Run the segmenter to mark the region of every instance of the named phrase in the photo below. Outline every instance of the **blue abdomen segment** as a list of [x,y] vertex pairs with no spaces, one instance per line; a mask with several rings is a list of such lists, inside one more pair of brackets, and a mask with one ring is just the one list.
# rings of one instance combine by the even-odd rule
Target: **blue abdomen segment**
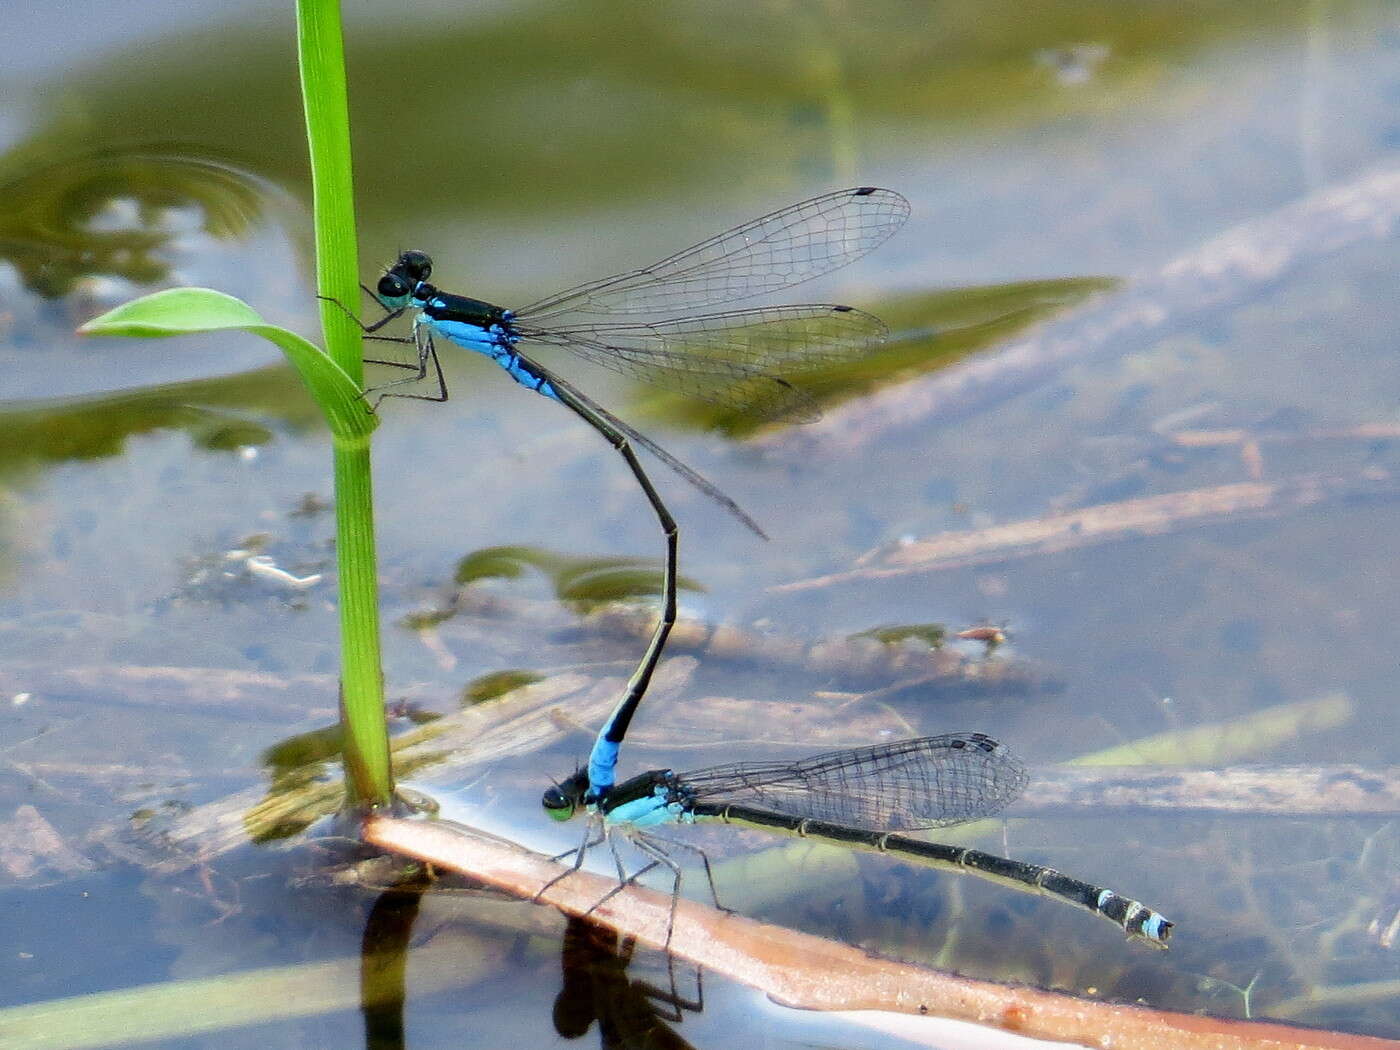
[[436,318],[424,315],[421,322],[436,334],[459,346],[482,354],[494,360],[514,379],[523,386],[555,400],[560,399],[549,380],[515,352],[514,347],[518,339],[507,324],[493,323],[485,326],[468,321]]
[[590,753],[587,772],[590,792],[594,797],[603,795],[614,786],[614,780],[620,745],[607,739],[601,732]]
[[682,822],[684,814],[682,805],[678,802],[667,802],[664,791],[659,790],[654,794],[627,802],[608,811],[606,818],[609,824],[637,827],[647,827]]

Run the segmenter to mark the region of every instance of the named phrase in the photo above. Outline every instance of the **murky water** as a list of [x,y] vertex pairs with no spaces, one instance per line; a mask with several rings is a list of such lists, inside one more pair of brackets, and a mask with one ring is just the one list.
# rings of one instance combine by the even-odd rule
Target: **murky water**
[[[1280,789],[1309,773],[1388,784],[1395,766],[1397,414],[1396,217],[1400,23],[1391,4],[1312,1],[1298,4],[1038,5],[542,5],[347,10],[364,276],[409,245],[432,252],[440,286],[510,306],[660,256],[761,212],[846,184],[898,188],[915,208],[905,231],[866,260],[785,300],[850,302],[891,322],[891,347],[860,367],[814,378],[827,417],[812,427],[764,430],[582,368],[568,374],[736,498],[774,538],[764,544],[659,465],[654,473],[682,527],[683,614],[734,629],[729,647],[677,644],[699,660],[641,708],[624,760],[629,770],[694,765],[959,729],[995,734],[1053,785],[1058,763],[1134,743],[1116,762],[1153,761],[1145,738],[1208,728],[1184,760],[1205,768],[1249,767]],[[337,646],[328,441],[290,372],[255,338],[81,341],[75,325],[131,295],[181,283],[221,288],[314,338],[304,156],[289,9],[242,5],[11,6],[6,24],[22,46],[3,78],[0,220],[0,879],[6,914],[0,1004],[15,1005],[225,975],[262,975],[242,991],[201,984],[196,1001],[263,1005],[197,1034],[141,998],[134,1031],[163,1046],[555,1046],[581,1035],[628,1045],[891,1045],[890,1037],[781,1010],[715,977],[695,1010],[692,971],[667,1003],[639,985],[668,983],[663,960],[581,931],[542,907],[438,888],[419,900],[327,886],[316,850],[249,847],[158,870],[151,833],[228,797],[332,769]],[[1318,791],[1307,806],[1253,794],[1159,806],[1142,785],[1114,808],[1028,799],[982,847],[1049,864],[1151,903],[1178,923],[1171,951],[1155,953],[1056,903],[865,857],[839,874],[787,872],[766,890],[735,867],[774,844],[759,835],[697,832],[745,913],[963,972],[1169,1008],[1399,1036],[1395,814],[1375,797]],[[647,589],[661,539],[626,470],[590,430],[483,361],[448,354],[449,404],[388,403],[375,441],[387,670],[397,731],[493,698],[524,680],[625,674],[642,647],[635,630],[597,618],[598,598]],[[593,719],[429,785],[478,822],[548,851],[574,840],[539,814],[539,791],[586,751]],[[1005,623],[1007,645],[947,641],[958,659],[919,674],[928,627],[879,657],[845,639],[895,625],[945,624],[948,631]],[[390,956],[408,944],[407,1006],[360,1014],[363,944]],[[925,541],[965,532],[959,557]]]

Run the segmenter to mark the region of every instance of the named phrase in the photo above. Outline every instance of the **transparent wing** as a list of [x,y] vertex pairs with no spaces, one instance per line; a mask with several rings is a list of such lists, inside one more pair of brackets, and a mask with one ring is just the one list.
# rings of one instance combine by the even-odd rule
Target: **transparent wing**
[[881,344],[888,332],[879,318],[848,307],[831,305],[801,305],[725,312],[649,323],[593,324],[541,327],[516,325],[521,338],[558,347],[609,370],[762,418],[799,422],[814,421],[820,414],[814,402],[783,375],[826,368],[864,354]]
[[1022,762],[1004,746],[981,733],[956,733],[826,753],[795,762],[738,763],[681,774],[678,779],[694,801],[752,805],[795,818],[827,821],[869,830],[901,830],[948,826],[995,814],[1016,798],[1024,788],[1028,777]]
[[732,499],[711,482],[650,439],[608,411],[567,382],[552,374],[548,374],[549,381],[564,403],[583,407],[582,415],[595,414],[636,446],[645,449],[694,487],[722,507],[761,538],[768,539],[766,532]]
[[708,239],[652,265],[596,280],[550,296],[514,312],[518,320],[536,323],[565,312],[592,314],[653,314],[696,309],[781,290],[845,266],[879,246],[899,229],[909,215],[910,205],[902,195],[887,189],[863,187],[832,192],[788,207]]

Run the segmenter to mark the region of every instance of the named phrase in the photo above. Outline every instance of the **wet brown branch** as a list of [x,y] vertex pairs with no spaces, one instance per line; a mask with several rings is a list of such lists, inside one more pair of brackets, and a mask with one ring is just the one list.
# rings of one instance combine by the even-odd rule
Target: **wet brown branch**
[[[1224,1020],[1082,1000],[1067,995],[973,980],[875,957],[860,949],[718,911],[694,901],[680,900],[669,939],[670,897],[633,885],[598,905],[616,881],[579,871],[543,889],[566,869],[518,846],[451,823],[372,818],[365,825],[365,837],[373,844],[477,879],[526,899],[535,897],[572,915],[583,915],[657,948],[667,947],[676,956],[754,987],[784,1005],[816,1010],[876,1010],[973,1022],[1029,1036],[1127,1050],[1281,1050],[1310,1047],[1379,1050],[1396,1046],[1391,1041],[1271,1024]],[[935,1023],[917,1036],[934,1040]]]

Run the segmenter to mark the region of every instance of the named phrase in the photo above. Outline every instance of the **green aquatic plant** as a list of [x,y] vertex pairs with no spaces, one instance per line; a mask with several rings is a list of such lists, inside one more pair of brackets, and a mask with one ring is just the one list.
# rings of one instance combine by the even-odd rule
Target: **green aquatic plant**
[[947,634],[946,626],[940,623],[928,623],[924,624],[900,624],[879,626],[849,635],[850,639],[860,639],[869,638],[887,646],[898,646],[910,641],[920,642],[932,649],[942,648]]
[[461,702],[463,707],[473,706],[488,702],[514,690],[543,680],[543,676],[537,673],[525,670],[504,670],[480,675],[467,684],[462,691]]
[[171,288],[124,304],[82,325],[83,334],[150,338],[202,332],[242,330],[269,340],[282,350],[320,409],[332,433],[342,654],[341,698],[347,790],[351,800],[374,806],[388,805],[394,794],[384,716],[369,437],[377,422],[362,400],[361,332],[357,323],[334,302],[356,303],[359,290],[347,95],[340,11],[337,0],[297,0],[298,51],[312,178],[317,286],[326,347],[325,351],[294,333],[266,322],[250,305],[223,293],[203,288]]
[[[473,551],[458,561],[453,580],[460,588],[484,579],[518,579],[531,567],[549,578],[558,600],[582,615],[608,604],[652,597],[663,593],[663,570],[659,563],[651,559],[631,557],[580,557],[529,546],[496,546]],[[705,587],[691,578],[678,576],[677,589],[703,593]]]

